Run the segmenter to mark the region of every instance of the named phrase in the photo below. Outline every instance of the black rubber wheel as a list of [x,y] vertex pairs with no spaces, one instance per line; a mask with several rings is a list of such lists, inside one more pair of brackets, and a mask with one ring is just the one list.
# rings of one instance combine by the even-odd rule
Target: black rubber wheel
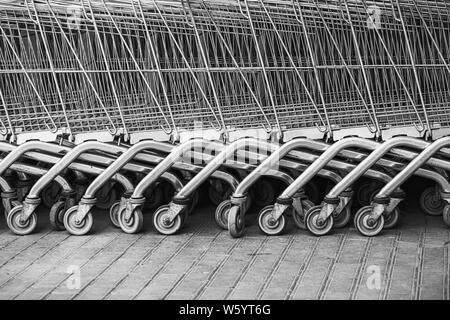
[[306,214],[305,218],[306,228],[313,234],[317,236],[321,236],[325,235],[329,233],[333,227],[334,222],[333,219],[333,215],[329,216],[326,220],[319,223],[319,220],[318,220],[322,207],[323,206],[319,205],[311,208]]
[[229,212],[232,206],[231,200],[225,200],[220,203],[217,207],[215,211],[215,220],[219,227],[225,230],[228,230],[228,218]]
[[354,218],[354,222],[355,226],[359,232],[363,235],[370,237],[378,235],[382,231],[384,227],[384,217],[380,215],[379,220],[373,221],[370,217],[372,210],[372,206],[366,206],[359,209]]
[[232,206],[229,211],[228,216],[228,230],[230,234],[233,238],[238,238],[242,236],[244,232],[245,226],[245,218],[241,213],[240,207],[238,206]]
[[67,210],[64,216],[64,225],[67,231],[72,234],[80,236],[85,235],[91,231],[93,224],[93,217],[91,211],[86,215],[82,221],[77,221],[76,218],[77,214],[78,206],[73,206]]
[[37,217],[35,213],[32,213],[28,220],[24,221],[21,218],[23,207],[22,205],[14,207],[8,214],[7,217],[7,224],[12,232],[18,235],[27,235],[32,233],[35,229],[37,225]]
[[352,214],[351,213],[351,203],[348,203],[344,209],[337,215],[335,217],[333,214],[333,221],[334,219],[333,226],[335,228],[343,228],[347,226],[351,219]]
[[301,230],[306,230],[305,219],[306,214],[313,206],[314,208],[314,204],[312,201],[306,199],[302,200],[303,214],[304,215],[299,214],[294,208],[293,213],[294,222],[298,228],[303,229]]
[[264,234],[272,236],[281,234],[284,230],[286,225],[285,218],[282,214],[279,219],[275,220],[272,216],[272,211],[274,207],[273,204],[265,207],[259,212],[258,217],[258,225],[260,229]]
[[57,202],[58,202],[62,190],[59,184],[55,182],[52,182],[46,186],[42,191],[41,193],[42,203],[48,208],[52,208],[53,205]]
[[142,212],[140,208],[135,208],[137,209],[134,209],[129,219],[125,219],[125,212],[127,211],[123,210],[125,209],[119,210],[118,217],[119,223],[121,228],[124,232],[129,234],[133,234],[137,233],[141,231],[143,226],[143,216]]
[[177,233],[181,229],[182,223],[182,217],[178,214],[171,222],[168,216],[169,205],[165,205],[160,207],[154,212],[152,221],[155,228],[159,233],[166,235],[171,235]]
[[435,216],[439,216],[443,214],[444,209],[447,204],[446,201],[442,200],[437,188],[433,186],[434,187],[429,187],[424,190],[423,191],[420,196],[419,201],[420,206],[424,213],[428,215]]
[[275,196],[276,198],[274,185],[269,181],[265,179],[259,179],[255,184],[252,189],[253,203],[258,207],[263,207],[268,205],[269,204],[275,202]]
[[117,201],[117,192],[115,188],[108,185],[104,185],[97,193],[96,195],[97,201],[95,205],[98,209],[103,210],[109,210],[113,204]]
[[64,224],[65,206],[65,201],[59,201],[52,205],[50,209],[49,216],[50,223],[54,230],[58,231],[62,231],[65,230]]

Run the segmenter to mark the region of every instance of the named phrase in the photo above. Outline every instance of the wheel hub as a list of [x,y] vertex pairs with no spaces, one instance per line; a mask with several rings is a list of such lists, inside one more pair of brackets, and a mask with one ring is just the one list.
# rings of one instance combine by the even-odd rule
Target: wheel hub
[[375,219],[371,218],[370,217],[367,221],[367,225],[370,227],[374,227],[376,223]]
[[325,223],[325,222],[322,218],[318,218],[316,222],[317,224],[317,226],[322,227]]
[[164,218],[163,216],[162,222],[165,227],[169,227],[171,224],[171,222],[170,217],[166,216]]
[[277,222],[277,220],[273,218],[269,218],[268,223],[269,226],[272,227],[276,226]]

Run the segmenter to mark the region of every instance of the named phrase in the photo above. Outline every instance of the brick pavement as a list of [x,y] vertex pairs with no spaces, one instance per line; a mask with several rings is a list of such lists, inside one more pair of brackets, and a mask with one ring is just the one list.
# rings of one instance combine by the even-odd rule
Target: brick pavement
[[[374,238],[361,237],[353,227],[336,230],[330,235],[318,238],[295,228],[291,220],[285,234],[275,237],[266,237],[260,233],[255,223],[255,215],[247,215],[247,233],[242,239],[233,239],[224,231],[215,226],[212,207],[202,207],[191,217],[180,234],[168,237],[157,234],[151,227],[150,216],[146,216],[145,231],[137,235],[127,235],[109,225],[107,214],[99,212],[95,215],[94,233],[80,237],[70,236],[65,232],[52,232],[45,218],[45,212],[41,212],[39,227],[35,234],[23,237],[16,236],[8,231],[5,220],[0,220],[0,299],[370,299],[450,299],[449,230],[445,228],[440,218],[425,216],[412,207],[402,214],[401,226]],[[67,272],[70,265],[80,269],[80,288],[69,288],[68,284],[73,283],[74,275]],[[367,280],[371,275],[368,270],[380,271],[380,287],[368,287]]]

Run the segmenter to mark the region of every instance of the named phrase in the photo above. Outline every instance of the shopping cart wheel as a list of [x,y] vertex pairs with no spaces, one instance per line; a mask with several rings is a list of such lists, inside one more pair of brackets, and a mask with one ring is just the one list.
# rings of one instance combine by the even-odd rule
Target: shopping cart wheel
[[443,213],[443,218],[444,224],[448,227],[450,227],[450,205],[447,204],[444,208]]
[[446,201],[442,200],[438,190],[434,185],[425,189],[421,194],[419,199],[419,203],[421,208],[427,215],[436,216],[440,216],[443,212],[446,205]]
[[359,209],[355,216],[354,221],[355,226],[361,234],[369,237],[378,235],[384,227],[384,217],[380,216],[378,220],[371,219],[370,217],[372,210],[372,206],[366,206]]
[[273,205],[268,205],[261,210],[258,215],[258,225],[261,231],[267,235],[279,235],[284,231],[285,227],[285,218],[282,214],[278,220],[277,220],[272,217],[272,211],[274,207]]
[[233,191],[232,189],[222,183],[222,181],[218,180],[210,184],[208,188],[208,196],[210,200],[213,205],[217,206],[223,201],[229,198]]
[[165,205],[160,207],[154,212],[153,217],[153,224],[156,230],[160,233],[166,235],[170,235],[174,234],[179,231],[182,225],[182,219],[180,215],[177,215],[171,222],[168,216],[169,205]]
[[334,222],[333,216],[331,214],[325,221],[321,221],[318,219],[322,208],[322,205],[312,207],[306,214],[305,219],[306,228],[313,234],[317,236],[327,235],[331,230],[333,228]]
[[35,229],[37,225],[37,217],[35,213],[32,213],[28,220],[24,221],[21,218],[23,208],[22,204],[14,207],[7,215],[7,224],[12,232],[18,235],[27,235],[32,233]]
[[273,203],[275,200],[275,196],[276,198],[275,192],[274,185],[269,181],[265,179],[260,179],[255,184],[253,188],[252,189],[253,200],[255,205],[259,207],[263,207],[268,205],[269,203]]
[[333,217],[333,227],[336,228],[344,228],[348,224],[351,219],[351,203],[348,203],[346,206],[338,215],[334,216]]
[[238,238],[242,236],[244,232],[245,222],[244,217],[242,214],[239,206],[232,206],[229,211],[228,216],[228,226],[229,234],[234,238]]
[[198,205],[200,196],[198,190],[197,190],[192,194],[192,198],[188,206],[187,211],[187,215],[189,215],[193,214],[195,209],[197,206]]
[[306,230],[305,219],[305,213],[309,211],[314,205],[315,204],[311,201],[306,199],[304,200],[302,200],[302,202],[303,214],[301,214],[294,209],[294,213],[293,215],[294,221],[297,227],[303,230]]
[[55,182],[51,183],[45,187],[41,194],[42,201],[44,205],[48,208],[52,208],[53,205],[58,202],[61,191],[62,191],[60,185]]
[[225,230],[229,229],[228,228],[228,218],[229,212],[232,206],[231,200],[225,200],[220,203],[217,207],[215,211],[215,220],[219,227]]
[[117,192],[113,185],[112,187],[106,184],[106,185],[101,188],[97,193],[96,195],[97,201],[95,205],[97,209],[104,210],[108,210],[117,200]]
[[399,213],[398,209],[395,209],[395,210],[389,213],[384,215],[384,229],[391,229],[398,225],[399,219]]
[[129,219],[125,219],[125,214],[126,210],[121,210],[118,214],[118,218],[121,229],[126,233],[130,234],[134,234],[139,232],[142,230],[143,224],[143,217],[142,210],[139,208],[135,208],[132,213]]
[[119,220],[119,213],[120,201],[116,201],[111,207],[109,211],[110,219],[115,228],[121,228],[121,226]]
[[64,216],[64,226],[68,232],[74,235],[84,235],[88,233],[91,229],[93,225],[93,217],[91,212],[88,213],[83,220],[79,221],[77,220],[77,216],[78,206],[73,206],[67,210]]
[[152,210],[157,208],[163,204],[164,202],[164,192],[160,184],[159,185],[153,188],[151,187],[146,189],[144,193],[144,196],[146,200],[144,205],[145,209],[147,209]]
[[356,190],[355,195],[356,202],[361,206],[366,206],[370,204],[371,197],[375,190],[379,190],[380,186],[376,183],[372,181],[365,181],[360,184]]
[[50,209],[49,216],[50,223],[54,230],[58,231],[62,231],[65,230],[64,223],[65,205],[65,201],[58,201],[52,205]]

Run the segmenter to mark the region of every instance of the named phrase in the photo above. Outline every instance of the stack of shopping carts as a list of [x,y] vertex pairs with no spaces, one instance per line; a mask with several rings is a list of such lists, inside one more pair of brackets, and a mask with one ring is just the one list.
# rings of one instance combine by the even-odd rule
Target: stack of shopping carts
[[[150,212],[155,229],[162,234],[173,234],[179,231],[199,201],[199,191],[206,187],[210,200],[217,206],[215,217],[218,224],[236,238],[245,230],[245,213],[253,207],[262,206],[257,219],[259,227],[265,234],[276,235],[284,230],[287,217],[292,217],[296,225],[317,235],[324,235],[332,229],[346,226],[354,215],[354,224],[363,235],[372,236],[396,225],[399,219],[398,206],[405,196],[400,186],[414,174],[434,182],[420,196],[421,207],[427,214],[442,215],[445,223],[450,226],[450,183],[446,174],[450,167],[450,73],[450,1],[412,0],[367,1],[315,0],[79,0],[0,0],[0,183],[3,208],[9,228],[16,234],[24,235],[33,232],[37,223],[36,210],[42,203],[50,207],[49,219],[53,227],[77,235],[87,234],[92,229],[94,207],[109,209],[112,223],[127,233],[140,232],[146,212]],[[314,181],[329,181],[324,197]]]

